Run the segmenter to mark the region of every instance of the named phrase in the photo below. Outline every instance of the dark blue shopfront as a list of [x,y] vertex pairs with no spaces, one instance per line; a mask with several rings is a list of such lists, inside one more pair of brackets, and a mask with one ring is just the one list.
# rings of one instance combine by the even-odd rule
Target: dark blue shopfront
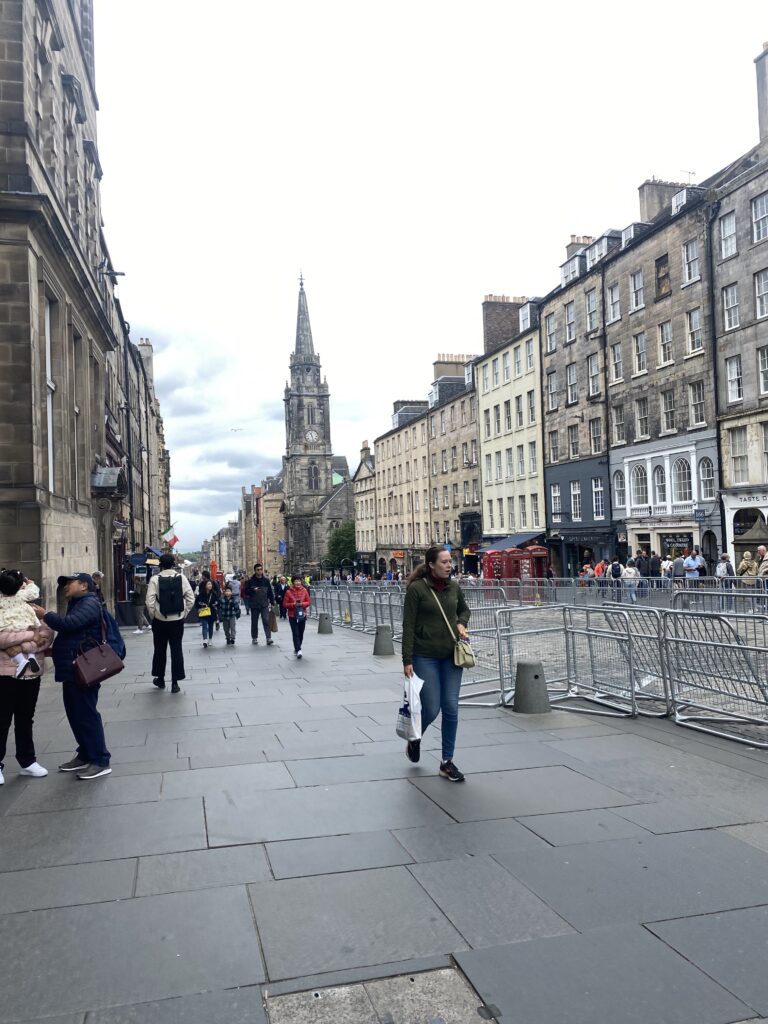
[[619,554],[622,537],[611,520],[609,475],[607,459],[597,457],[547,466],[545,470],[545,496],[547,527],[546,545],[549,549],[552,568],[556,576],[575,577],[584,565]]

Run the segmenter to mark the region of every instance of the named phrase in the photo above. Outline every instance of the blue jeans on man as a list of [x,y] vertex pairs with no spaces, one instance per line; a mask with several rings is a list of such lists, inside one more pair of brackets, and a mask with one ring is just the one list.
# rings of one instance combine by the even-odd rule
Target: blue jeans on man
[[458,702],[463,670],[455,665],[452,658],[432,658],[413,655],[413,670],[423,681],[420,697],[421,701],[422,733],[437,717],[438,713],[442,714],[441,732],[442,736],[442,762],[449,761],[453,759],[458,723]]
[[71,729],[77,742],[77,757],[90,764],[109,767],[111,755],[106,746],[102,719],[97,709],[98,696],[100,685],[88,688],[81,688],[73,681],[63,681],[62,686],[64,708]]

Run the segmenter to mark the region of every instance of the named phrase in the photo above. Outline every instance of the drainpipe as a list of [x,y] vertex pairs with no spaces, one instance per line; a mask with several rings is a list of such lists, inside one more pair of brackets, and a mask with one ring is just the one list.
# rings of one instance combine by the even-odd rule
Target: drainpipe
[[128,385],[129,381],[128,362],[128,338],[129,326],[125,321],[121,321],[123,352],[123,367],[124,379],[123,383],[124,403],[124,408],[126,428],[125,432],[127,445],[128,469],[128,481],[129,491],[128,498],[131,544],[132,552],[136,551],[133,498],[134,494],[133,479],[133,466],[132,443]]

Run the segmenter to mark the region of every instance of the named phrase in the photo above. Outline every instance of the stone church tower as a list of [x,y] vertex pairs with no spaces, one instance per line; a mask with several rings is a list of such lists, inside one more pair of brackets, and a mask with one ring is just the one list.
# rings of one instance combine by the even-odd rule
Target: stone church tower
[[320,359],[314,348],[303,278],[300,283],[295,347],[290,359],[290,380],[285,390],[286,453],[283,459],[284,517],[286,531],[288,571],[319,571],[331,531],[354,516],[353,496],[346,459],[332,456],[328,383],[322,376]]

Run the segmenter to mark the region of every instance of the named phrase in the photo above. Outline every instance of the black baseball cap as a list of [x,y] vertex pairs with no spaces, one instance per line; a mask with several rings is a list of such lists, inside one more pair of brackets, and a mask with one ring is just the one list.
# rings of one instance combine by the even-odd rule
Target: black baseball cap
[[90,590],[95,590],[94,582],[91,575],[88,573],[77,573],[66,576],[59,576],[57,582],[59,586],[63,586],[68,582],[76,580],[87,584]]

